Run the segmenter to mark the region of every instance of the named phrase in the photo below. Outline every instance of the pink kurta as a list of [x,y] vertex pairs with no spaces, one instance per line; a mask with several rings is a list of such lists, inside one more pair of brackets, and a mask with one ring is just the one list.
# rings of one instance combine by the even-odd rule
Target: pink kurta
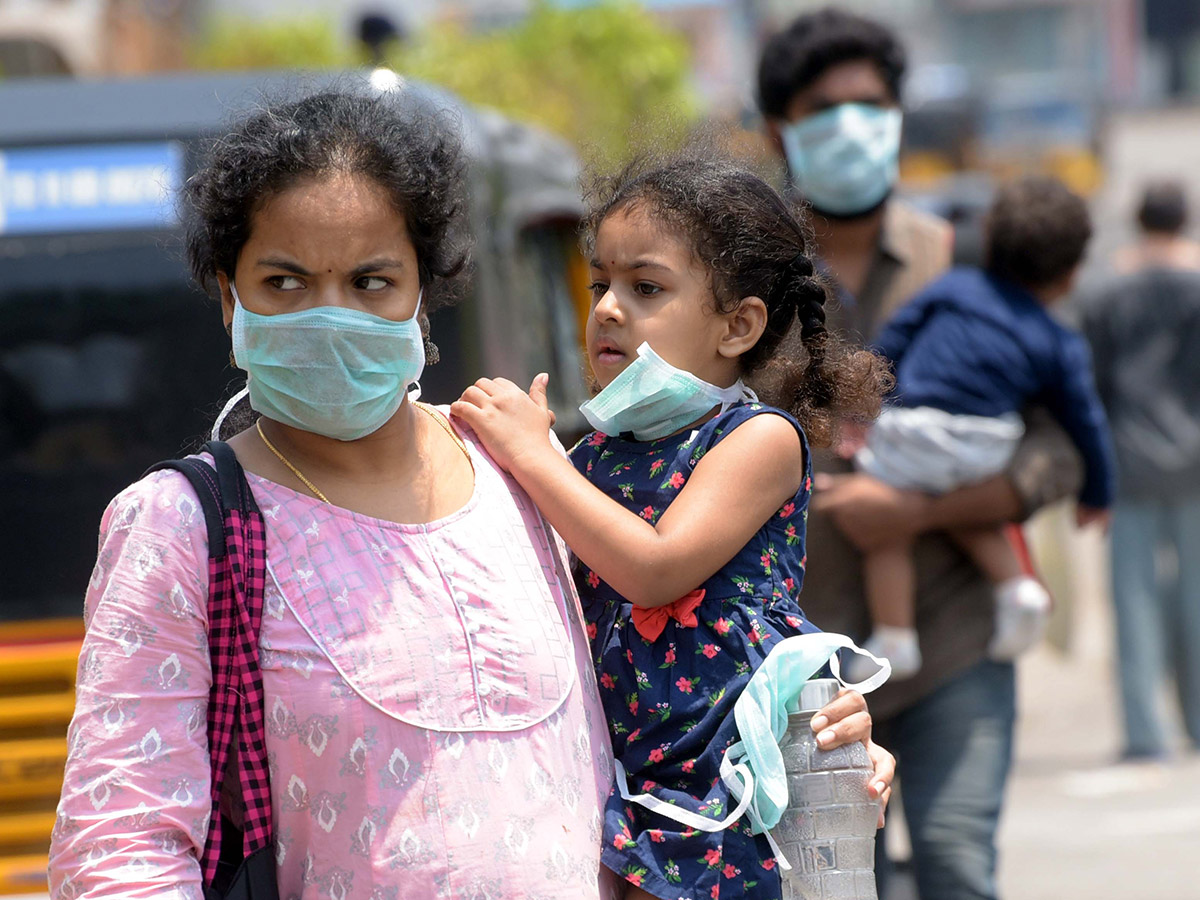
[[[609,891],[600,867],[600,814],[612,777],[611,753],[577,601],[559,546],[529,499],[464,429],[476,472],[475,492],[465,508],[422,526],[394,524],[333,507],[252,474],[248,477],[267,527],[268,575],[261,640],[269,758],[281,899],[378,900],[409,898],[598,898]],[[87,636],[81,653],[76,714],[50,861],[53,897],[201,898],[197,854],[203,846],[210,809],[205,714],[211,677],[206,638],[206,532],[197,499],[181,473],[154,473],[125,490],[110,505],[102,520],[98,561],[86,597]]]

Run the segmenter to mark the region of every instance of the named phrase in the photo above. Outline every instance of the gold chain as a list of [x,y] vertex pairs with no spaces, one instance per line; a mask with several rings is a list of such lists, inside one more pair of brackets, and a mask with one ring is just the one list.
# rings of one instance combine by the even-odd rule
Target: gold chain
[[[267,448],[319,499],[327,504],[332,505],[325,495],[292,463],[274,446],[266,436],[261,427],[261,419],[257,419],[255,423],[259,435]],[[417,401],[413,404],[426,413],[442,427],[462,452],[474,472],[473,461],[463,439],[453,430],[445,419],[424,403]]]
[[437,422],[448,434],[466,458],[474,473],[474,466],[473,461],[464,441],[451,427],[447,420],[443,416],[436,412],[426,403],[419,401],[415,401],[414,405],[425,412]]
[[271,443],[264,433],[261,427],[261,419],[257,419],[255,423],[259,435],[266,446],[311,492],[326,504],[332,505],[326,496],[294,465]]

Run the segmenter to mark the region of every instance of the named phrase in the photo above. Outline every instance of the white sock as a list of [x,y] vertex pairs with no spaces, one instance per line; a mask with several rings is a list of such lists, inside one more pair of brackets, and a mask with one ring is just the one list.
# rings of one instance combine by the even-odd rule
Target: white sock
[[1010,661],[1032,648],[1040,641],[1048,620],[1051,602],[1049,594],[1037,580],[1029,576],[1022,575],[1005,581],[995,587],[995,626],[993,636],[988,648],[988,656],[995,661]]

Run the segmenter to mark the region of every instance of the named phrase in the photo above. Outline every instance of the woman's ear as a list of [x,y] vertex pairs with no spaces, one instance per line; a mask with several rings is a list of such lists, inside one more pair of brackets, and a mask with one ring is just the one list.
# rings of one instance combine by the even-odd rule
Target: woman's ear
[[220,295],[223,323],[227,331],[231,330],[235,303],[231,287],[231,281],[225,272],[217,272],[216,277]]
[[766,118],[764,129],[768,140],[780,157],[786,160],[786,155],[782,135],[781,124],[782,120],[771,118]]
[[720,340],[718,347],[718,353],[725,358],[736,359],[748,351],[758,342],[765,330],[768,317],[768,312],[765,302],[757,296],[751,296],[742,299],[737,309],[726,316],[726,329]]

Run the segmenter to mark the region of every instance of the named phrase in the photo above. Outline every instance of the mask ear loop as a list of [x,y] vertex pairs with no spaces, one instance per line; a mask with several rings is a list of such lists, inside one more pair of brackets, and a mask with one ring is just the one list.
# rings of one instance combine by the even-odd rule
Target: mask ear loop
[[214,424],[210,435],[210,439],[216,441],[220,441],[220,433],[221,427],[228,416],[232,411],[244,398],[248,396],[249,390],[248,385],[235,394],[225,405],[219,414]]
[[[439,361],[439,354],[437,348],[426,334],[422,337],[427,364],[431,355],[430,351],[432,347],[433,364]],[[411,383],[407,389],[407,398],[411,403],[419,400],[422,394],[421,386],[418,380]],[[422,284],[419,290],[417,303],[412,319],[419,323],[424,288]]]

